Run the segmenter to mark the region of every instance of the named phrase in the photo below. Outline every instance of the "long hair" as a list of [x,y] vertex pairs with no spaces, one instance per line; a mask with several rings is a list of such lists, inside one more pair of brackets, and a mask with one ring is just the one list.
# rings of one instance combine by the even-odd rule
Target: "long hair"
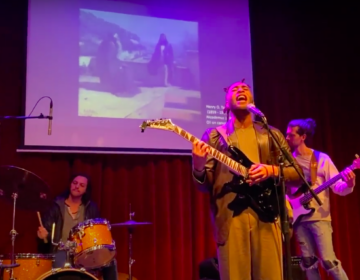
[[305,141],[306,145],[310,143],[315,133],[316,123],[314,119],[309,118],[307,119],[295,119],[290,121],[288,125],[288,127],[295,128],[293,127],[297,127],[297,132],[300,136],[305,135],[306,135]]
[[87,174],[81,173],[75,173],[70,176],[70,178],[67,190],[63,192],[60,196],[66,199],[67,198],[69,197],[70,193],[71,184],[74,180],[75,178],[79,176],[83,177],[87,179],[87,186],[86,191],[83,195],[81,199],[82,200],[82,204],[86,205],[90,200],[91,198],[91,193],[92,187],[90,178]]
[[166,35],[163,33],[161,33],[158,40],[157,45],[157,46],[164,45],[166,45],[164,46],[168,45],[168,41]]

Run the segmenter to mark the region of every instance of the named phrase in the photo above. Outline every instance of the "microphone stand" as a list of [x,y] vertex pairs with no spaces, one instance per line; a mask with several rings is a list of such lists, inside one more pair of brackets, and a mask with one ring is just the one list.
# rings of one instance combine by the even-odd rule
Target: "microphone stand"
[[280,211],[280,216],[281,226],[284,237],[285,256],[284,279],[288,280],[292,280],[291,258],[290,235],[290,231],[289,220],[288,215],[286,215],[287,208],[286,207],[286,190],[284,174],[284,166],[286,159],[289,163],[296,171],[306,186],[309,192],[321,207],[322,203],[318,197],[314,192],[307,181],[303,175],[301,170],[295,163],[294,159],[290,153],[282,146],[280,145],[279,141],[270,128],[268,124],[267,120],[265,116],[261,116],[261,118],[265,128],[274,140],[275,144],[280,151],[279,162],[279,184],[278,184],[281,188]]
[[0,120],[9,119],[50,119],[54,118],[50,116],[46,116],[42,114],[35,116],[0,116]]

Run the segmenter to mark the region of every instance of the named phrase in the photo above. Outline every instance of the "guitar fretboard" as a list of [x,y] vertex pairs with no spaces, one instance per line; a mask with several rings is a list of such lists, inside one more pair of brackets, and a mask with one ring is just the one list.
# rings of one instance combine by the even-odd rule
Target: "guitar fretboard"
[[[335,183],[342,178],[341,173],[339,173],[339,174],[335,176],[321,185],[315,189],[313,190],[315,194],[318,194],[332,186]],[[300,200],[301,204],[306,204],[310,202],[310,201],[313,197],[310,193],[306,193]],[[354,166],[350,166],[348,167],[350,170],[354,170]]]
[[[242,177],[247,177],[248,169],[226,155],[217,150],[210,146],[208,146],[209,148],[209,154],[211,155],[220,162],[224,164],[230,168],[233,171],[238,174],[244,176]],[[194,136],[183,129],[177,126],[175,126],[174,132],[189,141],[193,143],[197,140],[200,141],[199,139]]]

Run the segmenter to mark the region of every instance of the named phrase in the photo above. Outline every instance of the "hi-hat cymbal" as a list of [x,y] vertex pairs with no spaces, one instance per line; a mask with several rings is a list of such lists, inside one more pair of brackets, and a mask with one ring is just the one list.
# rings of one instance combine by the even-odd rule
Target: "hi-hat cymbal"
[[128,221],[121,223],[111,224],[112,227],[125,227],[129,228],[136,227],[144,225],[149,225],[153,223],[149,222],[137,222],[133,220],[128,220]]
[[14,166],[0,166],[0,199],[3,199],[13,204],[13,193],[17,194],[16,204],[17,208],[25,210],[41,211],[46,209],[50,205],[50,201],[48,199],[50,190],[46,183],[38,176],[31,172],[27,170]]

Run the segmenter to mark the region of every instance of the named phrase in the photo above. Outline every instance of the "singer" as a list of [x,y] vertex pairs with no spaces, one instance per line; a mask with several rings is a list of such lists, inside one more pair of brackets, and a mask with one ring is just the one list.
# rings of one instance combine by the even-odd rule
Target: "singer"
[[[249,170],[249,175],[247,183],[253,187],[261,182],[278,177],[278,156],[280,152],[272,142],[270,144],[267,132],[260,123],[253,121],[252,114],[247,110],[247,105],[254,102],[252,94],[248,85],[241,81],[232,84],[224,89],[226,93],[225,111],[228,115],[227,123],[216,128],[209,129],[203,134],[201,142],[194,143],[192,152],[193,162],[193,172],[194,180],[199,190],[210,193],[212,206],[213,224],[219,264],[219,268],[221,280],[241,280],[256,279],[279,280],[283,279],[282,262],[282,239],[279,218],[274,222],[269,221],[257,214],[252,205],[249,201],[237,199],[240,195],[232,192],[222,195],[226,185],[234,178],[228,167],[208,155],[207,144],[226,154],[228,145],[237,147],[254,163]],[[286,181],[302,182],[295,169],[285,162],[284,175]],[[290,150],[282,133],[274,128],[270,128],[278,138],[280,144]]]
[[[91,185],[89,177],[84,174],[77,174],[72,176],[70,182],[70,188],[64,192],[64,194],[56,198],[53,205],[48,212],[43,214],[43,227],[38,227],[37,235],[39,239],[38,246],[39,253],[47,254],[51,253],[55,253],[55,261],[53,265],[54,268],[60,267],[64,267],[66,259],[66,255],[65,251],[57,251],[57,248],[51,244],[51,236],[52,224],[55,223],[54,242],[58,243],[60,241],[65,243],[69,235],[71,229],[79,223],[89,219],[100,218],[100,214],[95,203],[90,200],[91,194]],[[116,260],[114,260],[109,267],[104,267],[102,270],[104,280],[117,280],[118,278]],[[45,239],[47,239],[48,243],[45,243]]]

